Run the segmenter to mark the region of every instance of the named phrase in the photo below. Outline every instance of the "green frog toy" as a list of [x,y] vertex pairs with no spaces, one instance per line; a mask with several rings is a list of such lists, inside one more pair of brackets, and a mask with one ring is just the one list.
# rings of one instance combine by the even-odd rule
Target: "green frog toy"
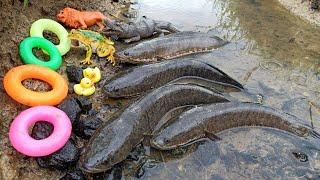
[[76,40],[86,47],[86,58],[80,63],[87,64],[91,64],[92,62],[91,58],[92,54],[92,53],[96,53],[99,57],[107,57],[108,61],[114,65],[115,65],[114,52],[115,54],[114,42],[100,34],[96,32],[88,30],[76,29],[72,29],[70,33],[69,34],[69,38],[72,40]]

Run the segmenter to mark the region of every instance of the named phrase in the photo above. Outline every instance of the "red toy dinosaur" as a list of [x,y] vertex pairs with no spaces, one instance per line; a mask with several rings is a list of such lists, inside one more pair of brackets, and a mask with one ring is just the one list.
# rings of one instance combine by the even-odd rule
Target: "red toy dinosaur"
[[82,12],[72,8],[68,7],[67,7],[62,10],[57,15],[58,20],[64,23],[68,26],[72,28],[86,28],[95,25],[95,24],[99,26],[99,31],[103,31],[102,30],[104,27],[103,23],[101,22],[105,19],[111,20],[109,19],[104,15],[100,12],[96,11],[86,11]]

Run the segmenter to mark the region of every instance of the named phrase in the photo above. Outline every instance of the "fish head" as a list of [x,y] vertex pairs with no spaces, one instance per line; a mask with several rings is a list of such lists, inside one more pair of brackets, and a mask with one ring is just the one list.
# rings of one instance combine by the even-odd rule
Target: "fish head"
[[[199,127],[199,126],[192,123],[184,124],[185,120],[185,118],[189,118],[191,113],[193,112],[197,109],[195,108],[188,110],[179,115],[176,120],[168,126],[164,128],[160,129],[155,132],[153,137],[150,142],[151,146],[157,149],[164,150],[171,150],[180,147],[186,146],[202,138],[203,134],[202,129],[197,127]],[[195,118],[190,118],[193,119]]]
[[149,59],[150,54],[146,51],[142,51],[131,48],[127,49],[120,51],[115,54],[116,58],[117,58],[122,62],[134,63],[136,64],[143,63],[148,61],[149,62],[150,57]]
[[83,150],[80,157],[79,161],[80,169],[86,172],[91,173],[95,173],[104,172],[110,169],[116,164],[124,160],[130,152],[132,147],[131,145],[131,141],[126,141],[127,134],[130,134],[130,131],[126,131],[127,133],[123,133],[119,127],[123,126],[123,119],[109,119],[112,123],[106,123],[101,125],[101,126],[94,134],[91,138],[88,143]]
[[[135,69],[136,68],[132,68],[125,71],[119,73],[106,82],[103,86],[104,94],[108,97],[114,98],[129,97],[133,97],[139,95],[139,93],[133,93],[132,91],[133,87],[135,90],[139,90],[141,86],[133,86],[133,84],[138,84],[145,83],[142,79],[141,75],[137,76],[136,75],[132,76],[128,76],[128,74],[131,74]],[[141,89],[141,93],[145,90]]]
[[126,96],[130,97],[131,95],[131,87],[127,86],[126,84],[122,84],[117,82],[107,82],[104,86],[104,93],[105,93],[107,97],[117,98],[125,96],[128,97]]
[[169,150],[174,149],[182,145],[183,137],[179,135],[177,135],[173,132],[170,132],[171,129],[170,126],[161,131],[160,133],[154,133],[156,134],[150,142],[151,146],[157,149],[164,150]]

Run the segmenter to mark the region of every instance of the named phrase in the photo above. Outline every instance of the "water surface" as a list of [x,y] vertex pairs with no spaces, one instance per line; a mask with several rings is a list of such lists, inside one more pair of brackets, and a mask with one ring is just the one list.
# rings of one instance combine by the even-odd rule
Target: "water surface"
[[[231,1],[215,0],[138,0],[136,4],[132,6],[130,11],[138,14],[137,19],[143,16],[159,20],[169,21],[176,25],[179,29],[205,32],[209,31],[231,42],[231,43],[213,52],[194,56],[200,60],[208,62],[218,67],[243,84],[250,93],[263,96],[263,104],[278,108],[295,115],[319,131],[320,125],[320,29],[307,23],[291,14],[276,1],[270,0],[235,0]],[[198,179],[219,179],[223,177],[246,179],[251,178],[293,177],[298,178],[314,178],[320,170],[320,151],[306,140],[280,131],[261,128],[244,128],[240,129],[228,130],[220,134],[223,140],[219,142],[206,141],[200,145],[185,151],[181,156],[171,156],[162,152],[149,150],[145,153],[147,157],[138,173],[144,179],[156,179],[161,176],[167,179],[183,179],[187,178]],[[297,151],[307,154],[309,158],[307,162],[301,162],[291,154]],[[160,161],[154,154],[160,155]],[[236,93],[234,96],[241,99]]]

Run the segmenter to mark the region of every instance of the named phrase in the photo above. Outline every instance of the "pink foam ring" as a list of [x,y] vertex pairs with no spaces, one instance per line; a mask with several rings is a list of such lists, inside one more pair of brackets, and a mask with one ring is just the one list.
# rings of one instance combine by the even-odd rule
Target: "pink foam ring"
[[[15,118],[11,124],[9,132],[9,138],[11,143],[15,149],[21,153],[32,157],[36,157],[45,156],[53,153],[57,151],[64,146],[70,137],[72,128],[71,122],[67,115],[64,112],[57,108],[52,106],[36,106],[26,110],[22,112]],[[39,121],[45,121],[54,125],[54,129],[51,135],[45,139],[37,140],[33,138],[29,135],[29,129],[33,124]]]

